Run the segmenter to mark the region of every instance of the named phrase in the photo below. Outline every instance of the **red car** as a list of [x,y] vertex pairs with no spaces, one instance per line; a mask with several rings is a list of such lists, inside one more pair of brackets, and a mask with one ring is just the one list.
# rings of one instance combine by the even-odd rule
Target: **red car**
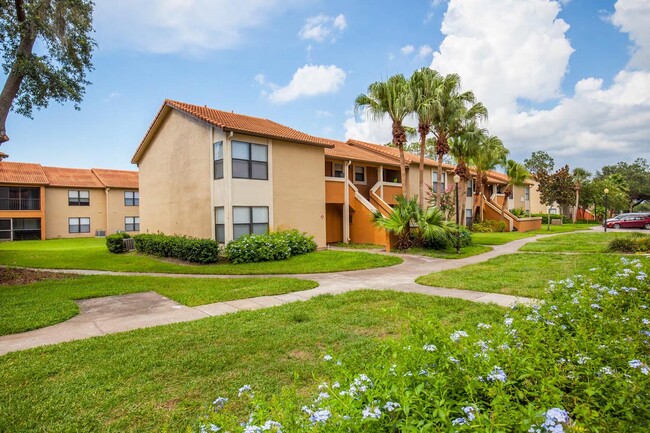
[[607,227],[616,229],[625,228],[642,228],[650,230],[650,214],[631,214],[617,220],[612,220],[607,222]]

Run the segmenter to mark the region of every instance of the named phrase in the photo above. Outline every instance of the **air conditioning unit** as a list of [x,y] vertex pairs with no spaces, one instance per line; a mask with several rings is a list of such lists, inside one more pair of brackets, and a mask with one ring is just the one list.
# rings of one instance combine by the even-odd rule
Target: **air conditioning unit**
[[95,235],[97,237],[105,237],[106,235],[106,230],[102,229],[97,229]]

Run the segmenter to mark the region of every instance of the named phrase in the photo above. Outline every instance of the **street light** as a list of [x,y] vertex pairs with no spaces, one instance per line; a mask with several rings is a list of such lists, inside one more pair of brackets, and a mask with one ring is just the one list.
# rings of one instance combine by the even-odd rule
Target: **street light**
[[456,246],[456,250],[457,254],[460,254],[460,225],[459,202],[459,186],[460,176],[456,173],[453,178],[455,185],[455,193],[456,215],[457,233]]
[[607,208],[608,202],[607,202],[609,191],[609,189],[605,188],[605,190],[603,191],[605,194],[605,233],[607,233]]

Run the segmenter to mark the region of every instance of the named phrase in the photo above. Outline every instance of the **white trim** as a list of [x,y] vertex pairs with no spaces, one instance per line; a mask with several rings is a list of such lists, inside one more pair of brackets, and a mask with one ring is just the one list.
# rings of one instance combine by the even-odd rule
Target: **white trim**
[[[367,185],[367,166],[353,164],[353,182],[354,184],[363,185]],[[363,168],[364,180],[365,181],[357,181],[356,178],[356,168],[358,167]]]
[[345,178],[340,178],[336,177],[326,176],[325,179],[326,181],[339,182],[343,183],[345,182]]

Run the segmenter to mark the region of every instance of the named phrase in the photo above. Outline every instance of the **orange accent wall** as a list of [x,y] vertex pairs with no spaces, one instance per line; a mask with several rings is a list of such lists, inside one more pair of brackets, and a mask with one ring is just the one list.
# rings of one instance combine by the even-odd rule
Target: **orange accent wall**
[[330,204],[329,202],[326,206],[326,244],[335,243],[343,241],[343,206],[339,204]]
[[325,183],[326,193],[326,203],[344,204],[344,182],[334,181],[327,181],[327,179]]
[[395,197],[401,195],[402,193],[402,188],[398,186],[390,186],[384,185],[383,188],[384,191],[383,196],[384,201],[390,205],[393,205],[397,203],[395,199]]

